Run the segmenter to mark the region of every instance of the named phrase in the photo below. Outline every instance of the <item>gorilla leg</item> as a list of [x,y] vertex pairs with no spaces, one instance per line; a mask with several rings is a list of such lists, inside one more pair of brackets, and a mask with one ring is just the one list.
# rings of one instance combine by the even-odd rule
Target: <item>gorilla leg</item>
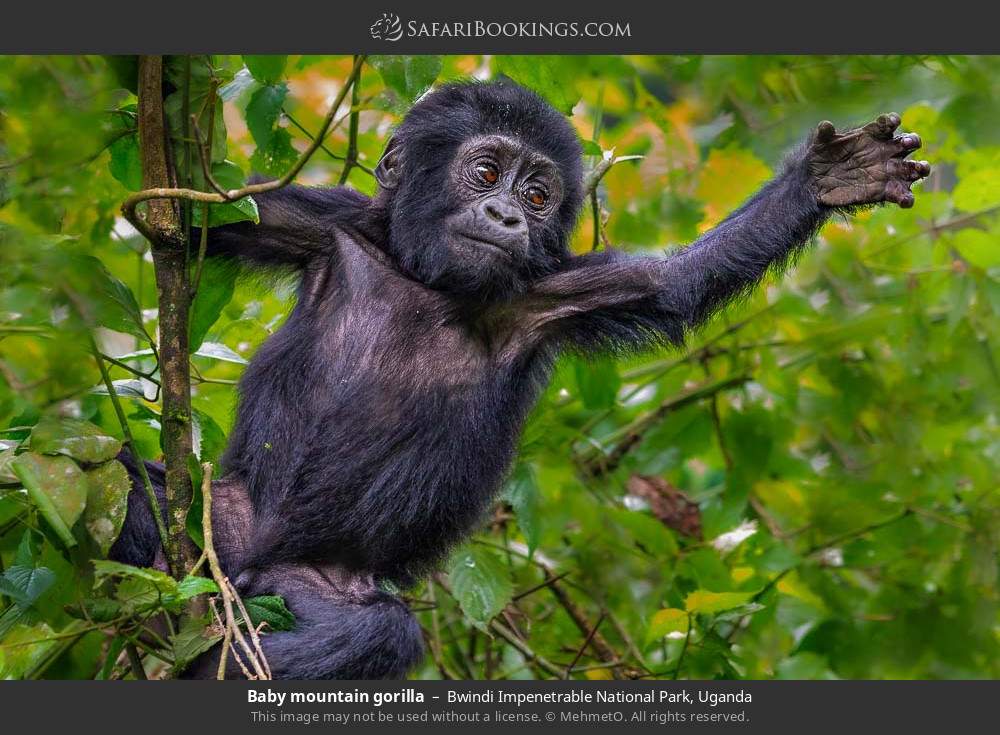
[[[380,590],[370,576],[350,572],[340,567],[297,563],[276,564],[250,574],[239,575],[253,517],[244,484],[230,477],[213,482],[213,528],[214,544],[223,572],[235,580],[242,596],[280,595],[296,618],[295,630],[265,633],[260,640],[273,675],[280,679],[382,679],[402,677],[423,656],[420,626],[402,601]],[[159,538],[136,465],[125,451],[119,457],[128,470],[133,483],[123,530],[108,556],[114,560],[138,566],[165,565]],[[221,646],[217,646],[197,659],[183,674],[182,679],[215,679]],[[162,465],[147,462],[147,469],[162,509],[165,513]],[[227,678],[239,678],[243,673],[230,653],[226,668]]]
[[[371,580],[336,567],[302,564],[280,564],[257,573],[250,582],[239,581],[244,598],[265,594],[280,595],[297,620],[293,631],[269,633],[261,637],[261,645],[275,679],[379,679],[402,678],[421,658],[423,653],[420,627],[404,603],[379,589]],[[216,677],[220,652],[218,645],[194,662],[182,676],[187,679],[207,679]],[[226,678],[240,678],[242,672],[231,653],[226,666]]]

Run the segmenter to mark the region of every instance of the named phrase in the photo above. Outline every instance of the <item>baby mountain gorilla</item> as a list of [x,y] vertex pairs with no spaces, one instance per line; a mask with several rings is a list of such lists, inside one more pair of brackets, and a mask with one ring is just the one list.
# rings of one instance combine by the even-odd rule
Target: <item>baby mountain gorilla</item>
[[[375,678],[403,676],[421,657],[421,630],[403,603],[381,589],[383,580],[405,588],[427,572],[482,519],[510,467],[524,418],[540,394],[560,351],[632,350],[667,343],[675,345],[723,304],[751,288],[771,268],[786,263],[836,209],[882,202],[912,207],[911,184],[929,173],[929,164],[906,159],[921,144],[917,134],[895,135],[900,116],[888,113],[862,128],[839,134],[825,121],[778,175],[724,222],[689,247],[667,257],[636,256],[610,250],[574,257],[567,246],[584,197],[580,142],[568,120],[533,93],[509,82],[448,84],[419,101],[399,127],[375,171],[380,189],[373,199],[346,188],[288,187],[259,196],[260,224],[240,223],[211,229],[210,254],[257,266],[292,269],[301,275],[298,302],[284,326],[261,346],[241,380],[237,422],[224,461],[225,477],[215,485],[215,531],[225,570],[245,595],[282,594],[298,620],[295,631],[266,634],[262,643],[275,676],[286,678]],[[131,499],[126,529],[112,553],[121,561],[150,566],[160,552],[151,515],[138,488]],[[209,652],[187,675],[213,677],[219,654]]]

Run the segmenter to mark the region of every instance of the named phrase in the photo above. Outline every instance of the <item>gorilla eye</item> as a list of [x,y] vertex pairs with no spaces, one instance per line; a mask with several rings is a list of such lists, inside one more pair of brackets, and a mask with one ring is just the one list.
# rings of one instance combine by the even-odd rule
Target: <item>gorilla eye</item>
[[548,199],[547,193],[542,188],[535,186],[527,188],[524,192],[524,197],[528,202],[528,203],[537,208],[544,206]]
[[491,163],[487,162],[481,162],[477,164],[475,169],[478,176],[485,182],[491,185],[496,183],[499,179],[499,171],[497,167]]

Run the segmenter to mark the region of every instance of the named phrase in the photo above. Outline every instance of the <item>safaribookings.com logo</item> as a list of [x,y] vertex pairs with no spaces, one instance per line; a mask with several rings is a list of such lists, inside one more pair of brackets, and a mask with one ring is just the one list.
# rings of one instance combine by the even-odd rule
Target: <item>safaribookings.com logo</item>
[[391,13],[383,13],[382,17],[371,26],[370,31],[372,38],[376,40],[395,41],[399,40],[403,34],[402,25],[399,16]]
[[404,25],[399,16],[393,13],[383,13],[381,17],[369,27],[372,39],[394,42],[405,36],[409,38],[575,38],[580,37],[603,38],[613,38],[632,37],[629,22],[613,21],[593,21],[499,22],[473,21],[425,22],[410,20]]

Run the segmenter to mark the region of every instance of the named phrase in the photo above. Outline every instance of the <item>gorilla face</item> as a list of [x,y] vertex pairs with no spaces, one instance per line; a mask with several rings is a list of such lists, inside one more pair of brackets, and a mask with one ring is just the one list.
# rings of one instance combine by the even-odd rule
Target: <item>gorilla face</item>
[[376,171],[389,217],[390,249],[403,269],[430,287],[483,302],[503,300],[524,291],[533,279],[550,272],[568,255],[567,243],[579,206],[581,173],[579,143],[567,120],[532,93],[510,84],[446,86],[418,103],[393,138]]

